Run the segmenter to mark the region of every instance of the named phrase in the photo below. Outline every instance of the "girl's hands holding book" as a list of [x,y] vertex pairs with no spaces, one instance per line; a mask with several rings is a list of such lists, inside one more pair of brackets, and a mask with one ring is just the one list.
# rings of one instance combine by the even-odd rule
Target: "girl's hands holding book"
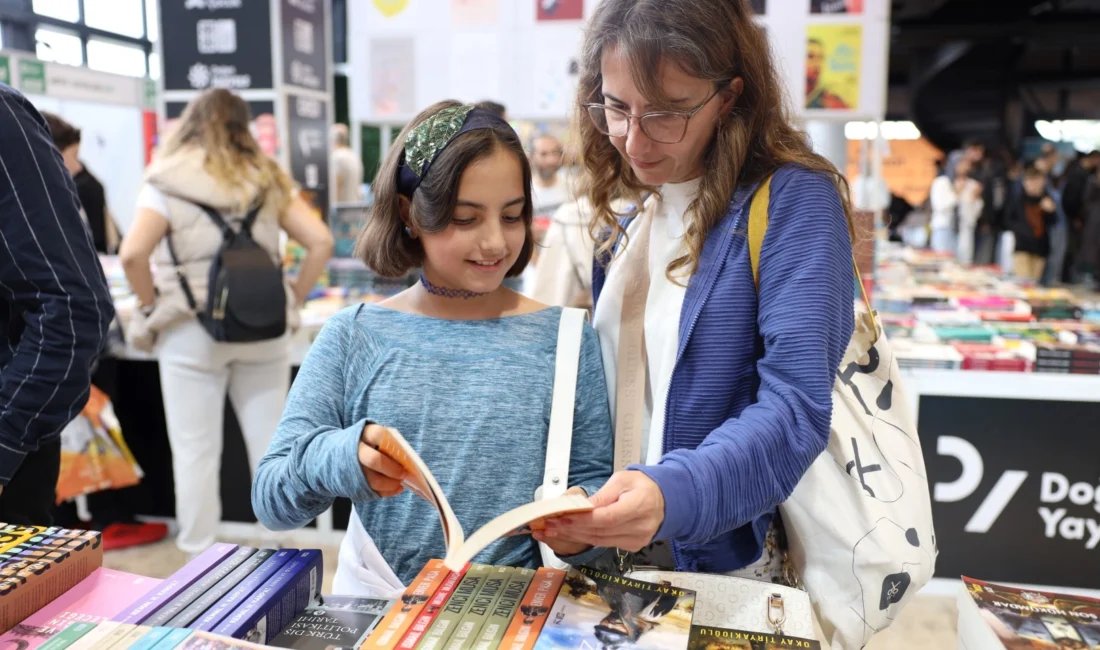
[[402,482],[407,476],[407,471],[396,461],[378,449],[386,430],[377,424],[369,423],[363,428],[358,447],[358,459],[365,478],[371,489],[381,497],[391,497],[402,493],[404,489]]

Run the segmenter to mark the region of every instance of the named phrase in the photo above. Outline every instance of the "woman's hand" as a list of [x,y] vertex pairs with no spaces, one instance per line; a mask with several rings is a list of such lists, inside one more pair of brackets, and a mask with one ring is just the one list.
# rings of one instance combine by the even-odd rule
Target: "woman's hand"
[[664,520],[665,501],[660,487],[645,474],[637,471],[616,472],[603,488],[589,499],[595,507],[593,511],[549,520],[544,536],[548,545],[563,542],[603,547],[612,547],[634,552],[650,545]]
[[[540,543],[545,543],[558,557],[566,557],[582,553],[592,548],[591,544],[580,542],[574,542],[559,538],[548,538],[545,531],[534,531],[531,536]],[[574,487],[567,490],[566,494],[573,494],[587,497],[587,493],[581,487]],[[548,519],[547,526],[552,521]]]
[[404,490],[402,482],[407,476],[406,470],[397,462],[379,450],[378,446],[383,438],[385,428],[375,424],[367,424],[361,434],[358,449],[358,459],[365,477],[372,490],[382,497],[390,497],[398,495]]

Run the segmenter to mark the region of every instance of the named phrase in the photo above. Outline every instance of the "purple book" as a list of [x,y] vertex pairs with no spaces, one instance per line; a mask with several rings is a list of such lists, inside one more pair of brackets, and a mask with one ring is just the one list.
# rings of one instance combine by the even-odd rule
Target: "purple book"
[[279,570],[298,554],[298,549],[283,549],[268,559],[257,569],[251,573],[231,591],[206,612],[202,617],[190,625],[191,629],[203,631],[212,631],[242,603],[258,589],[277,574]]
[[267,582],[214,630],[215,633],[263,645],[280,634],[293,620],[300,613],[319,597],[323,575],[321,550],[306,550],[300,552],[278,572],[275,577]]
[[121,623],[139,625],[149,618],[161,607],[176,597],[200,579],[209,571],[238,549],[238,545],[217,543],[161,583],[156,589],[132,604],[111,620]]

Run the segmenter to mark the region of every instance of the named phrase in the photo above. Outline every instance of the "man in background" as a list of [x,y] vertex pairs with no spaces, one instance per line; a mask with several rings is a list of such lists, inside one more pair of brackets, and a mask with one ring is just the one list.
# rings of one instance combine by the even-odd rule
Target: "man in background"
[[81,131],[71,124],[52,113],[42,112],[42,116],[46,120],[56,147],[60,152],[66,168],[73,178],[82,210],[91,232],[94,246],[97,252],[105,254],[114,254],[121,239],[107,204],[104,185],[88,169],[79,158],[81,143]]
[[1085,224],[1087,220],[1086,199],[1090,179],[1094,177],[1100,164],[1100,151],[1093,151],[1079,156],[1067,166],[1062,183],[1062,204],[1069,223],[1067,257],[1062,274],[1062,281],[1067,283],[1076,282],[1081,271],[1079,261],[1079,253],[1081,249]]
[[363,175],[364,171],[361,159],[350,146],[349,131],[346,124],[337,123],[332,126],[331,137],[333,147],[331,157],[333,167],[335,171],[335,199],[337,203],[359,203],[363,201],[362,191]]
[[1040,167],[1032,165],[1025,171],[1021,184],[1021,190],[1011,198],[1006,208],[1006,225],[1015,233],[1015,244],[1013,266],[1016,276],[1023,279],[1039,282],[1043,279],[1045,267],[1049,266],[1048,257],[1051,253],[1052,243],[1052,231],[1059,220],[1059,210],[1056,195],[1048,184],[1046,172]]
[[570,199],[570,193],[564,176],[561,172],[563,167],[563,146],[553,135],[540,135],[533,140],[530,154],[533,177],[532,186],[535,216],[547,218],[552,216],[562,204]]
[[964,159],[968,160],[970,164],[970,169],[979,172],[985,157],[985,146],[983,142],[975,138],[970,138],[964,141],[962,148],[952,151],[948,156],[945,171],[946,175],[952,180],[956,179],[958,163]]
[[91,372],[114,314],[110,294],[88,231],[81,219],[75,187],[61,154],[56,150],[45,120],[20,93],[0,83],[0,327],[4,334],[4,345],[0,345],[0,522],[23,525],[50,525],[60,464],[60,432],[87,403]]

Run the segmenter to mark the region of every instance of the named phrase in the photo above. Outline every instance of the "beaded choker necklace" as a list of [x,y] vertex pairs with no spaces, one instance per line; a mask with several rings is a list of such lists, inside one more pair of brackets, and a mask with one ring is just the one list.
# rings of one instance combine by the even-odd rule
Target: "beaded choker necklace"
[[423,272],[420,276],[419,281],[426,291],[432,294],[448,298],[454,298],[467,300],[486,295],[490,292],[475,292],[463,289],[456,289],[438,286],[433,284],[427,280]]

